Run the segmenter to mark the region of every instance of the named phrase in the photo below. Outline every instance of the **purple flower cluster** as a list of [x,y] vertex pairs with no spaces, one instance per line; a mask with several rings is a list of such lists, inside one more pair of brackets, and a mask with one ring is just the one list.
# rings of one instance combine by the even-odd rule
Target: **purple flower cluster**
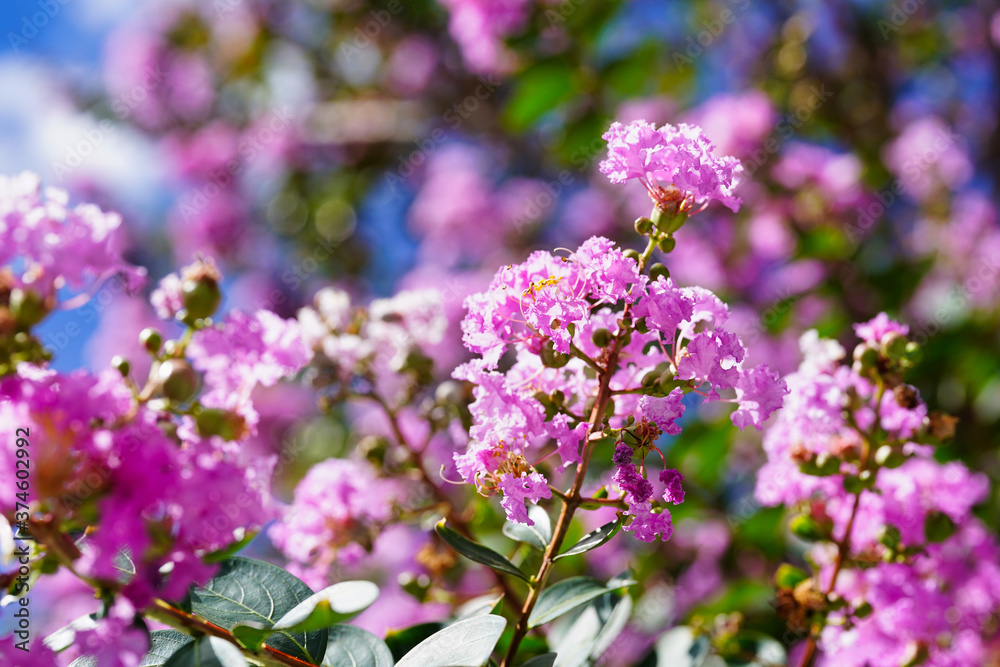
[[449,31],[460,47],[464,58],[472,70],[483,73],[504,73],[512,67],[513,57],[502,42],[504,38],[522,27],[528,18],[531,7],[531,0],[439,0],[450,12]]
[[64,287],[86,289],[117,273],[124,275],[127,288],[132,291],[141,287],[145,280],[145,269],[130,265],[122,259],[121,217],[117,214],[103,212],[93,204],[80,204],[70,209],[65,191],[50,188],[42,189],[39,178],[35,174],[24,173],[15,177],[0,177],[0,265],[8,265],[18,260],[24,264],[15,279],[17,286],[37,292],[42,299],[54,298],[56,290]]
[[614,183],[622,183],[630,179],[636,179],[643,183],[656,202],[670,196],[663,190],[663,186],[673,186],[679,192],[678,196],[688,210],[695,204],[702,208],[714,199],[736,212],[742,202],[732,191],[739,183],[739,174],[744,170],[736,158],[714,156],[714,147],[699,127],[682,123],[676,126],[666,124],[659,128],[645,121],[634,121],[626,126],[616,121],[602,137],[608,142],[608,158],[600,163],[600,169]]
[[283,510],[281,520],[273,525],[268,533],[274,543],[295,565],[295,573],[316,589],[327,587],[330,569],[335,563],[348,565],[357,562],[365,553],[365,544],[369,545],[382,527],[390,521],[394,502],[401,496],[401,486],[395,481],[378,477],[375,469],[369,463],[343,459],[328,459],[312,467],[296,488],[293,501]]
[[[849,605],[831,614],[837,622],[827,625],[820,638],[821,664],[878,667],[903,664],[924,653],[931,665],[980,665],[987,654],[989,622],[1000,610],[1000,547],[970,510],[986,498],[990,485],[983,474],[970,472],[961,462],[938,463],[926,438],[936,428],[916,390],[903,384],[881,392],[870,374],[864,374],[866,359],[857,353],[854,367],[839,364],[845,353],[839,344],[810,332],[800,341],[804,359],[798,371],[786,378],[790,392],[781,414],[765,435],[764,446],[769,460],[758,475],[756,497],[765,505],[807,506],[822,502],[821,519],[832,521],[831,535],[841,541],[850,524],[849,548],[853,558],[870,565],[840,570],[834,589]],[[882,314],[854,328],[863,342],[859,350],[887,349],[907,333],[907,328]],[[879,434],[881,444],[873,457],[882,463],[871,486],[851,489],[844,481],[858,476],[871,432]],[[810,554],[820,568],[819,581],[827,587],[835,570],[836,549],[820,542]],[[811,467],[827,459],[839,462],[831,475],[807,474]],[[872,611],[866,615],[856,611],[868,605]]]
[[[564,468],[578,462],[588,427],[587,402],[599,389],[592,368],[607,359],[612,341],[619,339],[618,362],[611,374],[609,388],[614,392],[612,429],[638,423],[645,433],[679,433],[683,394],[694,391],[714,402],[727,392],[738,406],[731,419],[737,426],[758,428],[781,405],[785,384],[765,366],[744,369],[745,349],[737,336],[726,329],[727,307],[712,293],[700,288],[679,288],[667,277],[652,281],[639,271],[638,263],[605,238],[593,237],[566,258],[536,251],[524,263],[500,269],[488,290],[466,299],[468,314],[462,325],[466,347],[482,356],[458,368],[453,377],[475,383],[471,443],[466,453],[456,456],[457,469],[465,480],[487,493],[510,489],[510,477],[532,476],[530,501],[545,497],[531,460],[544,458],[551,442]],[[632,465],[620,465],[615,476],[635,517],[629,527],[643,541],[657,534],[668,537],[669,513],[653,513],[646,481]],[[514,503],[505,498],[504,506],[511,521],[525,519],[520,491]],[[684,494],[670,477],[667,501],[679,501]],[[501,373],[501,358],[511,352],[511,366]],[[619,307],[629,308],[628,322],[622,318]]]

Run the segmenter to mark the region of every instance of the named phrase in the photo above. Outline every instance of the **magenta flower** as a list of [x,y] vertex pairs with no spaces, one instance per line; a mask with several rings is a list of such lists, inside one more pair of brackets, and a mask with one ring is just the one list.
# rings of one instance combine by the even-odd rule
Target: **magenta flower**
[[[715,157],[714,147],[699,127],[682,123],[677,126],[667,124],[659,128],[644,121],[635,121],[626,126],[616,121],[602,137],[608,141],[608,158],[600,163],[600,169],[614,183],[622,183],[633,178],[639,180],[658,204],[680,200],[682,210],[690,211],[695,207],[702,208],[715,199],[735,212],[739,209],[741,201],[732,191],[739,183],[739,175],[744,169],[735,157]],[[672,185],[675,191],[667,190]]]
[[551,498],[552,494],[544,477],[539,472],[533,472],[518,477],[511,473],[504,473],[498,477],[498,487],[503,494],[501,505],[504,509],[509,520],[529,525],[535,524],[528,516],[525,501],[530,501],[535,505],[542,499]]
[[684,413],[685,407],[682,403],[684,392],[679,388],[675,388],[665,397],[641,396],[638,403],[639,413],[642,418],[656,424],[659,429],[668,434],[675,435],[681,433],[681,427],[675,423]]
[[681,484],[684,476],[676,469],[662,470],[659,475],[659,479],[666,487],[663,495],[664,501],[676,504],[684,503],[685,492]]

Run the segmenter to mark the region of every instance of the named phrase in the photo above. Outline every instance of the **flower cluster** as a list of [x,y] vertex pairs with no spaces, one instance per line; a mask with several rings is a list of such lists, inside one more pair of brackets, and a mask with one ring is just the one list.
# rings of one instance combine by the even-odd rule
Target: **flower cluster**
[[334,288],[324,288],[316,294],[313,306],[302,309],[298,317],[305,343],[318,354],[312,383],[322,385],[337,384],[341,390],[356,390],[365,394],[366,388],[356,388],[354,380],[365,382],[369,390],[394,403],[403,403],[416,382],[426,382],[432,369],[432,361],[425,350],[442,341],[447,323],[442,295],[437,291],[428,289],[401,292],[391,298],[374,300],[366,307],[352,307],[350,296],[344,291]]
[[743,169],[738,160],[732,157],[715,157],[713,144],[705,137],[700,127],[682,123],[677,126],[667,124],[659,128],[645,121],[635,121],[626,126],[616,121],[602,137],[608,141],[609,157],[600,163],[600,169],[614,183],[622,183],[633,178],[638,180],[646,187],[654,201],[666,208],[671,202],[681,211],[690,211],[695,205],[703,207],[715,199],[735,212],[739,208],[740,199],[732,193],[739,182],[739,175]]
[[839,364],[846,352],[836,341],[819,339],[814,330],[801,338],[804,359],[797,372],[787,377],[790,392],[784,409],[764,438],[768,461],[759,473],[756,496],[765,505],[783,504],[804,509],[792,522],[793,530],[804,537],[833,541],[820,543],[809,553],[819,570],[816,581],[808,579],[796,586],[796,599],[803,602],[802,585],[812,591],[812,608],[828,616],[818,644],[825,657],[820,664],[883,666],[913,664],[922,659],[936,665],[982,664],[988,651],[988,620],[1000,612],[1000,547],[970,510],[988,495],[988,480],[958,462],[938,463],[932,445],[954,434],[954,418],[928,412],[916,389],[901,380],[918,349],[906,339],[908,328],[882,315],[854,327],[860,339],[852,366]]
[[[643,457],[653,449],[660,433],[679,434],[683,394],[695,391],[711,402],[728,393],[739,407],[731,418],[736,425],[759,427],[781,405],[785,385],[765,367],[743,368],[745,349],[737,336],[725,328],[727,308],[715,295],[701,288],[680,288],[662,274],[654,281],[640,271],[638,261],[604,238],[594,236],[567,257],[536,251],[524,263],[500,269],[487,291],[468,297],[463,332],[467,347],[482,356],[456,369],[455,378],[476,383],[469,451],[455,457],[461,476],[485,493],[502,492],[508,519],[529,523],[523,500],[537,501],[550,495],[546,478],[532,463],[557,453],[563,468],[579,463],[593,431],[589,425],[597,409],[593,399],[604,381],[613,398],[607,403],[608,427],[619,434],[615,477],[634,521],[626,528],[645,541],[669,536],[669,514],[652,512],[650,485],[630,462],[633,451]],[[679,502],[683,497],[678,478],[668,473],[666,501]],[[502,357],[512,352],[510,368],[499,370]]]

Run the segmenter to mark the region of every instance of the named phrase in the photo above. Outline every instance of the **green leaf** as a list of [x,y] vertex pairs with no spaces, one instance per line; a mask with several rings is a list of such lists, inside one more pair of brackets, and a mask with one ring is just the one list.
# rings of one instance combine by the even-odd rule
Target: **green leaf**
[[710,641],[703,635],[695,636],[691,628],[686,626],[682,626],[673,628],[660,637],[656,643],[657,667],[699,667],[704,664],[711,652]]
[[493,550],[469,540],[445,525],[445,520],[441,520],[435,528],[438,534],[445,542],[459,553],[469,559],[486,565],[495,570],[516,576],[525,581],[529,581],[529,577],[506,558]]
[[429,622],[398,630],[389,630],[386,635],[385,640],[391,651],[395,660],[399,660],[406,654],[420,643],[445,627],[444,623],[436,622]]
[[78,618],[67,625],[54,632],[43,639],[43,644],[53,652],[60,652],[70,647],[75,641],[76,633],[88,631],[97,628],[96,613],[92,613]]
[[506,625],[506,619],[495,615],[487,615],[460,621],[446,627],[425,640],[408,653],[397,663],[396,667],[479,667],[488,660]]
[[314,594],[299,604],[275,623],[273,629],[291,632],[306,632],[327,627],[350,620],[366,609],[378,599],[379,587],[370,581],[359,581],[339,582]]
[[567,579],[559,582],[547,588],[540,594],[534,609],[529,618],[528,627],[533,628],[551,621],[576,608],[598,597],[616,589],[607,587],[604,583],[590,577],[581,576]]
[[325,657],[322,663],[323,667],[393,667],[394,661],[392,654],[386,643],[373,634],[362,629],[347,625],[335,625],[329,630],[330,635]]
[[555,61],[535,65],[524,72],[514,85],[514,90],[503,111],[504,123],[515,132],[525,131],[548,112],[559,104],[572,96],[574,88],[573,81],[573,71],[567,63]]
[[141,661],[139,667],[164,667],[170,657],[184,646],[194,641],[192,637],[176,630],[160,630],[150,633],[150,648]]
[[[262,561],[237,556],[223,563],[217,576],[202,588],[195,588],[190,595],[192,613],[230,631],[238,624],[245,626],[250,623],[260,624],[261,628],[272,626],[299,604],[314,595],[307,585],[283,569]],[[267,645],[287,654],[315,663],[322,659],[328,639],[328,632],[324,629],[307,632],[280,631],[267,638]]]
[[233,556],[239,551],[249,544],[258,535],[257,531],[247,531],[241,527],[235,531],[242,531],[243,536],[236,541],[221,549],[210,553],[204,556],[203,561],[208,564],[214,564],[224,561]]
[[739,650],[740,659],[731,659],[726,663],[731,667],[778,667],[787,663],[787,657],[784,647],[773,638],[763,633],[752,631],[741,631],[735,637]]
[[601,546],[610,540],[618,531],[621,525],[621,520],[620,518],[608,523],[582,537],[576,544],[566,551],[556,556],[554,560],[573,555],[578,555],[586,552]]
[[523,664],[522,667],[553,667],[554,664],[557,657],[557,653],[547,653],[531,659]]
[[459,607],[455,612],[455,621],[474,617],[491,614],[497,611],[503,601],[504,595],[497,596],[489,594],[470,600]]
[[517,522],[507,521],[502,528],[503,534],[510,538],[530,545],[542,551],[546,549],[552,537],[551,523],[547,513],[541,507],[532,505],[528,511],[528,516],[535,523],[531,526]]
[[606,650],[625,627],[632,610],[632,600],[628,595],[620,596],[611,593],[607,593],[599,597],[583,608],[575,616],[569,615],[564,617],[566,623],[550,632],[549,636],[555,647],[558,654],[554,667],[581,667],[592,664]]
[[239,648],[222,638],[206,636],[185,645],[168,659],[164,667],[246,667],[248,664]]

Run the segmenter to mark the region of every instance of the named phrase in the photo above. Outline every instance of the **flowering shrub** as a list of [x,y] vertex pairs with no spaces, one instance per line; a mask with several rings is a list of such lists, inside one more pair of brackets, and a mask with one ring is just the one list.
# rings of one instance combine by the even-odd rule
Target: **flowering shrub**
[[[995,197],[999,13],[986,4],[533,2],[469,0],[341,2],[173,1],[118,14],[103,49],[103,76],[74,50],[72,76],[44,77],[51,65],[0,66],[0,81],[26,92],[6,104],[0,137],[16,170],[32,164],[44,172],[0,179],[0,664],[30,667],[186,665],[599,667],[989,665],[1000,657],[996,468],[1000,408],[996,293],[1000,227]],[[15,51],[55,48],[29,31],[79,19],[44,5],[7,38]],[[87,6],[87,22],[111,20]]]

